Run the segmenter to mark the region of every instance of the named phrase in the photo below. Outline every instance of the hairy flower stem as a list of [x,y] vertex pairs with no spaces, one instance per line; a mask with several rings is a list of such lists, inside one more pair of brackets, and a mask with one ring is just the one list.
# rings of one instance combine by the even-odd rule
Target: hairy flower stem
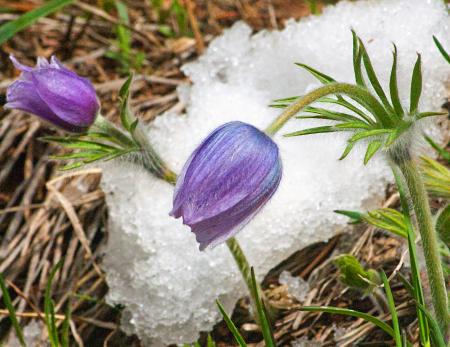
[[276,132],[282,128],[287,121],[307,106],[321,98],[333,94],[343,94],[358,100],[365,107],[374,111],[378,115],[377,119],[381,124],[386,125],[391,124],[391,120],[384,110],[383,107],[373,95],[364,88],[350,84],[344,83],[332,83],[318,88],[307,94],[299,98],[288,107],[267,127],[265,131],[269,136],[273,136]]
[[143,166],[155,176],[164,180],[171,184],[175,184],[177,176],[171,169],[169,169],[162,159],[154,149],[152,145],[151,145],[140,124],[139,123],[133,134],[133,137],[140,146],[142,151],[142,162]]
[[412,201],[418,227],[422,241],[424,254],[431,293],[431,296],[436,318],[444,335],[448,337],[450,322],[450,317],[447,294],[441,259],[439,249],[437,235],[434,229],[428,198],[420,173],[412,158],[408,157],[402,159],[394,156],[392,164],[397,166],[402,174],[409,191],[409,195]]
[[137,162],[152,174],[170,183],[174,184],[176,180],[176,174],[171,170],[168,167],[154,149],[148,140],[140,124],[136,128],[131,136],[127,133],[99,114],[94,124],[91,128],[92,132],[100,131],[108,134],[112,137],[120,142],[123,146],[133,148],[134,146],[139,154],[137,158],[130,156],[129,161]]
[[[226,243],[239,269],[250,294],[251,301],[253,312],[255,316],[255,320],[258,321],[257,317],[257,313],[256,298],[252,294],[252,283],[251,268],[245,256],[245,255],[238,242],[234,237],[232,237],[226,241]],[[269,304],[261,287],[259,283],[257,283],[257,289],[259,293],[261,299],[264,303],[268,317],[269,321],[273,321],[277,316],[277,312],[276,308]]]
[[[434,229],[427,194],[420,174],[409,153],[409,145],[405,144],[391,153],[391,159],[398,167],[404,177],[407,186],[413,203],[419,231],[422,239],[425,259],[432,296],[432,301],[436,316],[444,335],[448,335],[448,331],[450,323],[446,289],[438,245],[437,236]],[[273,136],[286,122],[307,106],[321,98],[331,94],[338,95],[345,95],[355,100],[373,113],[380,125],[384,127],[392,127],[393,121],[375,97],[364,88],[344,83],[331,83],[316,89],[298,99],[288,107],[264,130],[269,136]]]
[[127,134],[121,129],[111,122],[106,119],[102,114],[98,114],[94,123],[89,130],[89,132],[100,132],[108,134],[123,144],[131,147],[135,145],[135,144],[131,137]]
[[[173,185],[176,184],[177,174],[169,168],[167,164],[162,160],[149,141],[145,133],[140,125],[137,126],[131,138],[124,132],[106,119],[100,116],[95,124],[99,129],[110,134],[122,142],[131,146],[137,144],[143,154],[140,163],[149,173]],[[244,253],[237,240],[232,236],[226,243],[247,286],[255,314],[257,312],[255,303],[255,299],[252,294],[251,271],[251,267],[246,258]],[[269,317],[273,318],[276,311],[265,298],[262,290],[259,290],[261,297],[265,304]]]

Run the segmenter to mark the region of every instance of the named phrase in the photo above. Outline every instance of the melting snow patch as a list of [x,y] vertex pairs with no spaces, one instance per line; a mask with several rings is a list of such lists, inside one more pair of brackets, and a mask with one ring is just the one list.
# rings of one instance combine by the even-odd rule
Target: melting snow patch
[[287,286],[289,294],[296,298],[297,300],[301,301],[305,300],[307,294],[310,288],[308,283],[298,276],[294,277],[287,271],[283,271],[279,277],[279,283]]
[[[188,105],[186,115],[167,114],[158,118],[148,130],[149,138],[171,166],[179,171],[192,150],[211,130],[225,122],[239,119],[264,129],[280,111],[267,106],[273,99],[302,94],[319,85],[309,74],[295,66],[293,62],[303,62],[328,74],[340,81],[353,82],[351,34],[349,28],[354,28],[364,41],[383,85],[387,87],[391,60],[392,42],[396,43],[399,53],[399,87],[403,101],[407,99],[412,68],[418,51],[423,54],[424,88],[422,103],[425,109],[438,109],[445,96],[444,82],[449,74],[449,68],[432,43],[432,34],[437,35],[446,47],[450,47],[449,20],[441,0],[375,0],[371,1],[343,2],[326,9],[322,15],[289,22],[283,31],[263,31],[253,35],[247,25],[239,23],[212,42],[207,52],[197,62],[184,67],[184,71],[193,80],[193,86],[180,90]],[[127,331],[137,333],[147,344],[178,343],[194,341],[201,330],[209,330],[220,318],[214,300],[218,297],[230,311],[237,299],[247,293],[225,244],[205,252],[199,252],[194,236],[180,221],[169,217],[173,190],[170,185],[128,165],[113,163],[105,166],[103,184],[110,213],[109,241],[104,264],[110,289],[108,299],[111,304],[120,303],[126,306],[123,322]],[[359,147],[344,161],[338,160],[345,146],[346,136],[319,135],[284,139],[281,134],[318,124],[314,122],[293,120],[274,138],[280,147],[284,168],[284,176],[279,190],[263,211],[237,237],[260,277],[293,252],[313,242],[329,239],[347,220],[333,213],[334,209],[362,209],[377,205],[383,195],[385,184],[391,179],[390,172],[379,157],[364,167],[362,163],[364,151]]]

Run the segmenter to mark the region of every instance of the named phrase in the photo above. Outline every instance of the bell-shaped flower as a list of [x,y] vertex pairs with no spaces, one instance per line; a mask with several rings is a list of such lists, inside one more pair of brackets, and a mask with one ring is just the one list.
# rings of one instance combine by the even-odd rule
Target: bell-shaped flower
[[238,232],[268,201],[276,191],[282,175],[282,166],[277,146],[270,137],[253,126],[245,123],[235,121],[223,125],[214,130],[197,148],[191,155],[178,178],[175,189],[173,203],[173,208],[170,215],[176,218],[182,217],[184,224],[188,225],[195,234],[201,250],[209,246],[214,246],[226,240]]
[[53,55],[49,63],[45,58],[38,58],[37,64],[35,68],[23,65],[12,56],[10,58],[16,68],[22,72],[19,78],[7,88],[7,102],[3,107],[11,109],[17,109],[31,113],[67,131],[74,132],[84,132],[93,124],[100,107],[92,82],[65,68]]

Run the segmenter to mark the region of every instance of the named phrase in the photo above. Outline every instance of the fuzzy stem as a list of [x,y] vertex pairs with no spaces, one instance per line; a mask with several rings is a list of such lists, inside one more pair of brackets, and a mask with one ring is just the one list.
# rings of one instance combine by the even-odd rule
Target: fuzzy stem
[[[140,155],[139,157],[141,165],[152,174],[170,183],[174,184],[176,180],[176,174],[171,170],[167,166],[155,150],[148,140],[140,124],[136,128],[131,136],[127,133],[105,118],[99,113],[91,130],[95,131],[98,130],[108,134],[121,142],[124,146],[131,147],[137,147],[136,149]],[[138,161],[130,157],[133,162]]]
[[[232,237],[226,241],[226,243],[230,251],[247,286],[248,290],[250,294],[251,302],[253,308],[253,312],[257,321],[257,312],[256,298],[252,295],[253,291],[251,271],[251,267],[244,253],[237,240],[233,237]],[[271,306],[266,298],[264,293],[261,288],[259,283],[257,283],[258,291],[260,294],[261,299],[264,303],[270,321],[277,316],[277,310],[272,306]]]
[[372,112],[379,122],[383,125],[388,125],[392,122],[383,107],[375,97],[368,91],[364,88],[355,85],[344,83],[331,83],[318,88],[298,99],[289,106],[267,127],[265,131],[268,135],[272,136],[291,118],[307,106],[321,98],[331,94],[343,94],[355,99],[366,108]]
[[135,145],[133,139],[121,129],[111,122],[106,119],[102,114],[98,114],[94,123],[88,132],[97,131],[106,133],[110,135],[118,140],[123,144],[131,147]]
[[176,173],[171,170],[154,149],[143,130],[141,125],[139,123],[133,134],[133,137],[140,146],[142,150],[142,158],[143,166],[155,176],[164,180],[171,184],[175,184],[177,176]]
[[409,191],[409,195],[412,201],[419,231],[421,235],[422,242],[427,271],[431,292],[432,301],[436,318],[445,337],[448,333],[450,318],[446,288],[442,265],[440,255],[437,236],[434,228],[427,193],[419,171],[412,159],[408,157],[402,160],[394,156],[394,162],[398,167],[404,178]]

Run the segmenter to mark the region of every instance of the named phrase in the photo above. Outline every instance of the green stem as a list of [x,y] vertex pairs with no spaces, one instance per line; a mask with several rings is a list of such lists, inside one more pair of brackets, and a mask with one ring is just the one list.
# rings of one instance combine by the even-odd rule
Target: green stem
[[131,137],[121,129],[111,122],[106,119],[102,114],[98,114],[96,118],[95,122],[89,131],[97,131],[105,133],[110,135],[118,140],[125,145],[129,147],[135,146],[135,143]]
[[140,154],[137,158],[132,156],[128,157],[130,161],[136,162],[140,159],[140,164],[153,175],[166,181],[173,184],[176,182],[176,175],[172,170],[171,171],[151,145],[140,124],[139,123],[131,136],[111,122],[99,114],[91,130],[103,132],[108,134],[122,143],[126,147],[137,147],[136,149]]
[[384,108],[374,96],[366,89],[355,85],[344,83],[331,83],[318,88],[298,99],[289,106],[267,127],[265,131],[268,135],[273,136],[287,121],[298,113],[305,107],[323,97],[333,94],[343,94],[353,98],[370,111],[382,125],[390,124],[390,120]]
[[175,185],[177,177],[176,173],[171,170],[154,149],[147,137],[140,124],[139,123],[134,131],[133,137],[142,149],[142,163],[145,169],[157,177],[162,179],[168,182]]
[[[252,295],[253,291],[252,278],[251,271],[251,267],[244,253],[237,240],[233,236],[226,241],[227,245],[238,267],[238,268],[250,294],[251,302],[253,308],[253,312],[257,321],[257,309],[256,298]],[[263,292],[258,282],[257,284],[261,299],[264,303],[266,308],[269,319],[271,322],[277,315],[277,311],[274,307],[270,305]]]
[[412,201],[415,214],[422,241],[425,260],[435,315],[444,335],[448,334],[450,318],[446,288],[442,265],[440,257],[437,235],[434,229],[432,217],[427,194],[419,171],[412,159],[409,157],[403,160],[396,160],[395,162],[402,174],[404,178],[409,191],[409,195]]
[[[411,198],[408,198],[408,190],[398,166],[394,165],[390,165],[393,172],[400,197],[401,208],[404,216],[407,233],[408,244],[411,272],[411,279],[413,287],[413,295],[415,299],[420,305],[425,306],[425,300],[421,281],[415,239],[416,239],[411,218],[411,211],[408,202]],[[420,339],[423,347],[431,347],[428,322],[424,313],[417,306],[416,309],[418,320]]]

